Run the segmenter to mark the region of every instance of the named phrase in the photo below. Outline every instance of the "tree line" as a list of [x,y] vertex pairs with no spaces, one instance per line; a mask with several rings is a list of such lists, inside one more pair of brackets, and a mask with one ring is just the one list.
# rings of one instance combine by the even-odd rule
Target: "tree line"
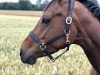
[[33,4],[29,1],[31,0],[20,0],[16,3],[10,2],[6,2],[0,3],[0,9],[7,10],[35,10],[39,11],[43,10],[46,5],[48,4],[48,0],[45,0],[43,3],[41,0],[37,0],[36,4]]

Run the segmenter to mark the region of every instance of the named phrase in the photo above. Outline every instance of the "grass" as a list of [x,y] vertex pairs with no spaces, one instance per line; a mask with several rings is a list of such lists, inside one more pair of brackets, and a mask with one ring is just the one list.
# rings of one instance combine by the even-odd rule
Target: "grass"
[[[22,42],[29,33],[34,27],[39,19],[39,17],[35,17],[19,16],[10,16],[0,15],[0,75],[53,75],[52,70],[53,72],[53,67],[51,62],[50,61],[47,57],[39,58],[36,64],[35,65],[31,65],[23,64],[20,59],[19,52],[20,46]],[[76,45],[72,45],[70,48],[70,50],[62,56],[56,61],[60,74],[61,75],[89,75],[91,67],[91,66],[86,57],[83,51],[80,47]],[[54,56],[60,53],[62,50],[61,51],[55,54]]]
[[27,11],[15,10],[0,10],[0,14],[5,15],[11,15],[24,16],[31,16],[40,17],[41,16],[43,12],[41,11]]

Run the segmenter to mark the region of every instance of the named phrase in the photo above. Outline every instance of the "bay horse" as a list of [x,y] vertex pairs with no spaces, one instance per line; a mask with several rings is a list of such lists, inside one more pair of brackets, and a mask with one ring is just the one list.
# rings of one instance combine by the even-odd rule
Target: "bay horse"
[[[94,69],[93,70],[90,75],[100,75],[100,40],[100,23],[98,19],[92,15],[92,13],[80,3],[76,0],[53,0],[54,1],[51,1],[45,9],[43,15],[39,21],[36,26],[30,33],[26,38],[22,44],[21,46],[20,55],[21,59],[23,63],[31,64],[35,64],[36,63],[36,59],[40,57],[47,56],[51,59],[53,58],[51,55],[59,50],[70,46],[70,44],[76,44],[82,47],[87,57]],[[71,8],[69,3],[70,1],[72,2]],[[70,13],[71,17],[69,15]],[[68,30],[68,31],[66,30],[67,28]],[[70,12],[69,10],[70,7]],[[73,12],[73,16],[72,14]],[[67,17],[67,21],[66,19]]]

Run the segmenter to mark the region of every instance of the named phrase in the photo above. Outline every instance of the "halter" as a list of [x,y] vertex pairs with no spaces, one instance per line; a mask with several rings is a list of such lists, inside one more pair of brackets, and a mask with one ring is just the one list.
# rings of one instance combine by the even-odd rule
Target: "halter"
[[[72,22],[73,8],[74,4],[74,0],[69,0],[69,14],[67,18],[66,19],[66,23],[65,27],[66,25],[66,30],[63,31],[65,32],[53,38],[48,41],[44,42],[46,43],[42,42],[41,42],[40,38],[36,35],[35,34],[32,30],[29,34],[29,35],[40,47],[41,50],[49,57],[52,62],[53,62],[66,52],[69,50],[69,47],[71,44],[69,39],[71,26]],[[62,53],[55,58],[53,58],[53,57],[48,51],[48,46],[49,46],[55,42],[62,38],[63,38],[66,37],[66,43],[65,41],[67,49]],[[54,69],[56,67],[54,63]],[[56,75],[58,75],[57,73]],[[57,71],[57,70],[56,69],[56,71]]]

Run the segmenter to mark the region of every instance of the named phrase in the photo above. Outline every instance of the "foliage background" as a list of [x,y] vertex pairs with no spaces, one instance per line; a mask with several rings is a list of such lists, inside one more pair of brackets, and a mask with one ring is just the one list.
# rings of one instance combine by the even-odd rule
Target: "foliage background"
[[6,2],[0,3],[0,9],[7,10],[31,10],[40,11],[44,9],[44,7],[50,2],[48,0],[44,0],[44,2],[41,1],[43,0],[37,0],[36,4],[33,4],[29,1],[31,0],[19,0],[18,3],[8,2]]

